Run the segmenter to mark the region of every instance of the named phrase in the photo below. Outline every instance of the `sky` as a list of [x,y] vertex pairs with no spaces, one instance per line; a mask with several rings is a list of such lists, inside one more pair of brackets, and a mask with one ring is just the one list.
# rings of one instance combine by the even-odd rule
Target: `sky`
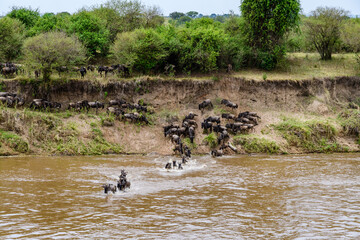
[[[181,12],[196,11],[205,15],[209,15],[213,13],[220,14],[225,14],[232,10],[237,14],[241,13],[239,11],[240,0],[141,0],[141,2],[148,6],[152,6],[154,5],[160,7],[164,15],[167,16],[172,12],[176,11]],[[103,3],[107,0],[0,0],[0,15],[5,15],[10,11],[12,6],[30,7],[34,9],[38,8],[41,13],[50,12],[56,13],[65,11],[70,13],[74,13],[79,9],[85,6],[90,6]],[[303,13],[307,14],[319,6],[340,7],[350,12],[351,16],[360,15],[360,0],[300,0]]]

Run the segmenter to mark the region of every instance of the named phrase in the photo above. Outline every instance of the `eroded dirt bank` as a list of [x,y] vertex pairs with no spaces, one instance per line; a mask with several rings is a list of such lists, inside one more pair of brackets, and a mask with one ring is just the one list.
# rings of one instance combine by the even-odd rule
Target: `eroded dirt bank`
[[[29,102],[34,98],[45,98],[51,101],[61,102],[65,109],[69,102],[83,100],[108,102],[110,99],[121,98],[134,103],[141,100],[152,105],[156,113],[149,116],[153,124],[149,126],[129,123],[107,118],[104,110],[97,116],[94,110],[88,114],[65,111],[58,113],[43,113],[21,108],[14,110],[2,106],[0,120],[1,147],[0,154],[91,154],[116,153],[149,153],[172,154],[173,144],[163,136],[162,126],[173,121],[181,122],[182,118],[190,111],[198,114],[197,121],[199,127],[196,131],[196,137],[193,152],[207,154],[210,150],[209,141],[203,140],[209,135],[201,130],[201,121],[206,117],[227,112],[237,114],[244,111],[257,111],[262,119],[252,132],[238,136],[232,136],[231,141],[238,145],[239,153],[246,152],[286,153],[358,151],[357,108],[360,98],[360,77],[344,77],[332,79],[315,79],[303,81],[253,81],[240,78],[223,77],[218,80],[173,80],[143,79],[125,82],[111,82],[105,85],[95,82],[73,80],[66,82],[53,84],[47,87],[38,82],[30,81],[6,81],[2,83],[3,90],[20,94]],[[198,104],[209,97],[215,105],[214,109],[206,111],[202,114],[198,109]],[[238,104],[239,108],[233,111],[219,103],[224,97]],[[12,134],[19,137],[18,141],[27,146],[20,151],[11,136],[4,138],[4,134]],[[108,119],[111,123],[105,124]],[[228,122],[223,120],[222,124]]]

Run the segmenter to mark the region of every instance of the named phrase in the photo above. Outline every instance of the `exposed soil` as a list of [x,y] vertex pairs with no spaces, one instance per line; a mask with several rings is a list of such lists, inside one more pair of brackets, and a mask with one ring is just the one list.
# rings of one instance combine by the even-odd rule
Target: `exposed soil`
[[[211,151],[204,141],[205,134],[200,130],[201,122],[206,116],[217,115],[224,111],[236,114],[243,111],[251,111],[258,112],[262,119],[259,125],[255,127],[253,134],[277,142],[287,153],[301,153],[302,149],[287,145],[286,140],[270,126],[280,121],[285,116],[304,120],[315,119],[336,119],[340,111],[347,108],[350,102],[357,102],[360,98],[360,77],[341,77],[333,79],[315,79],[304,81],[256,81],[237,78],[223,77],[216,81],[212,80],[176,80],[144,79],[128,82],[111,82],[106,85],[102,85],[95,82],[71,80],[65,83],[57,83],[47,87],[37,82],[3,81],[4,90],[11,92],[16,92],[24,97],[28,103],[34,98],[45,98],[51,101],[61,102],[65,109],[69,102],[84,100],[107,102],[111,99],[122,98],[130,102],[137,102],[141,99],[145,102],[151,104],[155,110],[154,125],[148,126],[140,126],[130,123],[115,121],[115,126],[105,127],[100,127],[105,139],[110,142],[120,144],[125,153],[136,153],[147,154],[151,153],[172,154],[173,143],[164,137],[162,126],[171,120],[163,116],[159,113],[175,112],[180,121],[189,112],[198,113],[197,122],[199,126],[196,132],[196,153],[207,153]],[[342,134],[340,125],[334,123],[340,132],[337,137],[339,143],[352,151],[358,151],[359,147],[356,142],[356,138]],[[72,121],[78,123],[82,137],[86,140],[90,130],[88,124],[90,120],[73,116],[64,120],[64,123]],[[202,114],[198,109],[198,104],[208,98],[215,104],[215,108]],[[239,108],[234,112],[219,103],[222,98],[228,99],[238,104]],[[48,153],[38,149],[30,144],[31,154]],[[20,134],[26,141],[31,142],[26,134]],[[3,144],[3,152],[9,153],[7,146]],[[0,129],[5,129],[4,122],[0,122]]]

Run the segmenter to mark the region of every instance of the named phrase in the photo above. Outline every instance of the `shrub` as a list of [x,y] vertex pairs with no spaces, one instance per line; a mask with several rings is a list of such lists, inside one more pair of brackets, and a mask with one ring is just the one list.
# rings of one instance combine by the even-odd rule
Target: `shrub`
[[252,135],[240,135],[234,137],[234,144],[237,145],[241,145],[247,153],[262,153],[275,154],[280,152],[280,148],[276,142],[272,141]]

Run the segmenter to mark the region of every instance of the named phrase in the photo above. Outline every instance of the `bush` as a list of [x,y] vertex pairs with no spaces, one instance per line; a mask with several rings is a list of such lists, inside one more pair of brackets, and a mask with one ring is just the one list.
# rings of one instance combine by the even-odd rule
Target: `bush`
[[163,65],[164,61],[167,56],[167,53],[164,48],[164,41],[160,34],[153,29],[138,29],[132,32],[127,32],[118,34],[117,38],[114,43],[111,49],[112,52],[117,61],[121,64],[124,64],[132,68],[136,71],[141,72],[145,74],[151,71],[155,71],[160,69]]
[[20,137],[17,135],[11,132],[8,132],[0,130],[0,140],[2,141],[11,148],[17,152],[24,153],[28,152],[29,150],[29,144]]
[[237,145],[241,145],[247,153],[262,153],[275,154],[280,152],[280,148],[277,144],[276,142],[272,141],[252,135],[241,135],[239,136],[235,136],[234,139],[234,144]]
[[342,147],[336,142],[336,138],[337,132],[335,128],[332,124],[327,121],[319,121],[313,120],[304,122],[299,120],[288,118],[284,118],[282,122],[274,125],[273,126],[287,141],[290,146],[300,147],[309,152],[319,152],[346,151],[346,149]]
[[0,61],[11,61],[15,59],[20,55],[24,39],[24,26],[19,20],[10,18],[9,17],[5,17],[0,19]]
[[212,133],[205,137],[204,140],[210,147],[210,148],[214,148],[218,145],[217,138],[216,134],[213,131]]
[[246,42],[248,47],[250,47],[253,53],[253,57],[257,60],[255,66],[268,70],[274,69],[278,62],[285,54],[284,47],[284,40],[285,34],[298,26],[299,19],[300,3],[298,0],[279,1],[264,0],[266,1],[248,0],[243,0],[241,3],[241,11],[245,21]]

